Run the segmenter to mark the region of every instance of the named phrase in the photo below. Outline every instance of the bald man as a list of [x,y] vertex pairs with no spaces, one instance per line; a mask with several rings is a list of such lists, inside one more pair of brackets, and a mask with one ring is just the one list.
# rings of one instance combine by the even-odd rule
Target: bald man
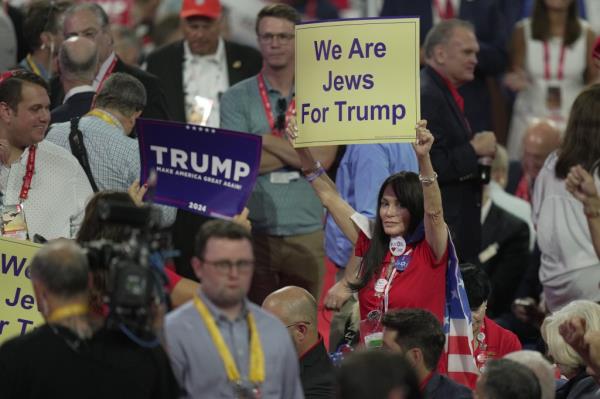
[[522,177],[518,184],[515,195],[531,203],[531,198],[534,182],[548,155],[559,147],[561,140],[561,135],[559,130],[551,121],[539,120],[530,125],[526,131],[523,140],[523,154],[521,159],[522,173]]
[[304,393],[306,399],[331,398],[334,393],[334,384],[335,380],[333,367],[324,345],[322,337],[318,334],[317,325],[317,304],[313,296],[305,289],[294,286],[288,286],[275,291],[266,297],[262,305],[263,308],[281,320],[286,326],[299,356],[301,380]]
[[51,124],[54,123],[66,122],[73,118],[82,116],[90,110],[95,94],[95,89],[91,86],[98,69],[98,50],[95,42],[83,36],[75,36],[64,41],[60,48],[59,55],[60,81],[66,95],[63,104],[51,111]]

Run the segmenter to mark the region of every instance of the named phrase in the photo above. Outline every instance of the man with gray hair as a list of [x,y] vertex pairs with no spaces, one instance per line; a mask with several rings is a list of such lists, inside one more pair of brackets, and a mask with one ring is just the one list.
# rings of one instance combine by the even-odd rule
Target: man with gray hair
[[471,24],[457,19],[449,19],[439,23],[430,30],[425,40],[424,47],[426,65],[421,71],[421,102],[422,118],[428,120],[428,127],[435,136],[435,141],[431,150],[432,165],[439,175],[440,188],[442,192],[444,216],[452,234],[456,245],[458,257],[463,261],[476,261],[481,241],[480,211],[481,207],[482,181],[479,164],[487,161],[488,165],[495,153],[496,139],[493,132],[480,132],[473,134],[464,112],[464,101],[456,88],[473,80],[479,46]]
[[541,399],[541,391],[539,383],[534,373],[527,367],[515,361],[503,358],[490,361],[483,372],[478,379],[475,391],[475,397],[479,399]]
[[51,124],[70,121],[72,118],[82,116],[90,110],[95,94],[95,90],[92,85],[98,66],[98,54],[96,44],[90,39],[83,37],[71,37],[62,43],[59,53],[60,79],[63,89],[66,94],[63,104],[51,111]]
[[[46,139],[73,152],[86,172],[94,191],[105,190],[126,191],[138,180],[140,169],[140,160],[137,140],[128,137],[146,104],[146,92],[143,85],[133,76],[122,73],[113,73],[104,83],[96,98],[95,107],[81,119],[75,118],[68,122],[52,125]],[[161,226],[169,226],[174,220],[176,208],[161,206]]]
[[545,359],[541,353],[533,350],[522,350],[508,354],[503,358],[511,360],[526,366],[534,373],[537,378],[541,391],[541,399],[554,399],[556,386],[553,367],[547,359]]

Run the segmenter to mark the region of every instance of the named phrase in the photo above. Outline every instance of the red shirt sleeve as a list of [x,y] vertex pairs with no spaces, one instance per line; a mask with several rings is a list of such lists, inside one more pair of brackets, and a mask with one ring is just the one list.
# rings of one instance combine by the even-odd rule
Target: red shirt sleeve
[[168,280],[168,284],[167,285],[170,293],[171,292],[172,292],[174,288],[179,282],[182,278],[183,277],[179,275],[168,267],[165,267],[164,269]]
[[355,244],[355,256],[363,258],[366,253],[370,245],[370,239],[361,231],[360,230],[358,238]]

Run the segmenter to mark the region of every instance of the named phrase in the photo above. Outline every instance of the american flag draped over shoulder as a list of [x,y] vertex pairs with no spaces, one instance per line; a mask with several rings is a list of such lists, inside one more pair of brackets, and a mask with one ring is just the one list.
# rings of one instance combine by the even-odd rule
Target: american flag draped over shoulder
[[461,275],[455,248],[450,238],[448,244],[448,266],[446,280],[446,306],[444,322],[444,329],[446,337],[446,344],[442,355],[446,361],[448,376],[455,381],[473,389],[479,373],[476,366],[471,343],[473,338],[470,308],[463,280]]

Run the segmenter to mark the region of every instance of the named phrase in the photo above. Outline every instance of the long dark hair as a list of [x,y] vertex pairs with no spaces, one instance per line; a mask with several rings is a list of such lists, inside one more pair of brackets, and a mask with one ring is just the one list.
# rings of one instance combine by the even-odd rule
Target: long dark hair
[[424,214],[423,195],[422,188],[417,174],[410,172],[400,172],[388,177],[382,184],[378,194],[377,210],[374,228],[369,248],[363,258],[359,270],[359,281],[355,284],[349,284],[350,288],[355,291],[359,290],[367,285],[375,273],[381,269],[383,261],[388,250],[390,238],[384,231],[382,221],[379,213],[379,209],[382,199],[384,191],[389,184],[392,188],[401,205],[409,211],[410,217],[410,222],[407,230],[404,235],[406,237],[410,236],[420,224]]
[[[545,3],[545,0],[536,0],[532,13],[531,22],[532,37],[536,40],[543,41],[550,39],[550,23],[548,15],[548,9]],[[576,0],[572,0],[572,1],[568,9],[567,19],[563,37],[564,46],[569,46],[576,42],[576,41],[582,33],[582,28],[578,16],[578,8]]]
[[561,145],[555,169],[555,176],[560,179],[565,179],[571,167],[580,163],[584,169],[591,172],[595,163],[600,159],[600,84],[594,84],[579,94],[572,106],[564,138]]

